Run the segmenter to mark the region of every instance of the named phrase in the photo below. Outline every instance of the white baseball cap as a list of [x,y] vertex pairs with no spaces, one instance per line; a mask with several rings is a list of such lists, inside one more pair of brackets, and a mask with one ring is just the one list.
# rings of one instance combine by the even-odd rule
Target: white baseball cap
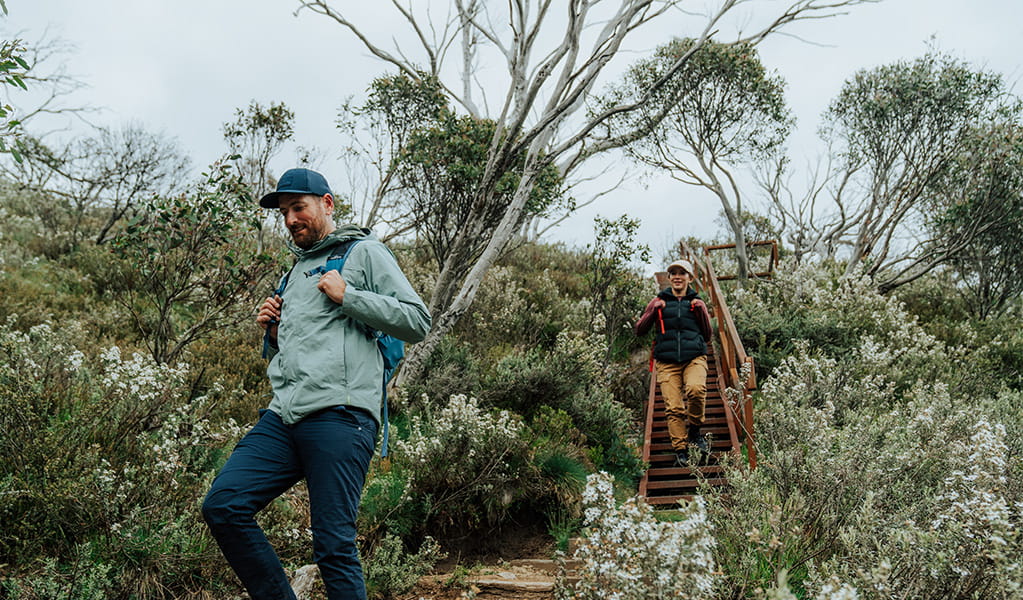
[[666,270],[669,271],[674,267],[678,267],[684,270],[692,276],[695,276],[695,271],[692,263],[687,260],[682,259],[673,262],[669,265]]

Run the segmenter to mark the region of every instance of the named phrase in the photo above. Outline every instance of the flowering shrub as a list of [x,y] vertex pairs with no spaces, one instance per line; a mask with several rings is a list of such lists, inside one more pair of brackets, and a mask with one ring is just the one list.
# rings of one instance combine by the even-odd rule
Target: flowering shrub
[[533,465],[524,426],[519,417],[507,411],[492,411],[481,407],[478,400],[461,395],[455,395],[434,415],[425,401],[423,413],[412,416],[407,439],[394,441],[394,467],[406,476],[406,489],[402,498],[428,498],[425,518],[441,526],[474,526],[484,523],[493,524],[515,501],[528,497],[538,481],[537,468]]
[[1018,434],[1023,415],[1016,393],[993,393],[981,384],[967,347],[948,347],[926,332],[897,302],[875,295],[864,280],[831,277],[824,268],[811,266],[781,277],[779,283],[742,291],[742,314],[757,322],[775,324],[767,331],[788,331],[794,335],[756,395],[759,468],[751,472],[730,468],[728,495],[708,494],[708,512],[715,525],[727,586],[738,596],[763,593],[776,598],[800,597],[889,598],[894,597],[1019,598],[1021,545],[1020,536],[1023,460],[1010,430]]
[[579,580],[570,586],[561,575],[557,588],[557,596],[562,599],[641,600],[674,598],[681,599],[713,598],[714,586],[713,574],[715,567],[712,551],[715,543],[701,498],[679,509],[676,520],[660,521],[654,517],[654,510],[641,497],[632,497],[619,506],[613,495],[613,478],[601,472],[589,476],[584,494],[586,535],[573,556],[583,562],[578,569]]
[[68,343],[81,338],[72,322],[59,331],[46,323],[23,333],[11,328],[0,330],[0,409],[0,500],[0,563],[6,563],[5,592],[27,600],[50,597],[48,589],[75,590],[76,597],[176,597],[206,586],[220,587],[227,570],[198,515],[198,506],[226,447],[239,436],[242,429],[230,421],[215,426],[209,416],[223,391],[215,386],[204,396],[187,398],[187,366],[158,365],[146,354],[127,355],[114,345],[91,354]]
[[418,550],[414,553],[405,551],[401,539],[392,535],[386,535],[376,546],[369,558],[363,561],[368,597],[373,598],[393,598],[406,593],[413,588],[421,577],[429,572],[437,561],[445,557],[438,544],[429,536],[424,538]]
[[959,358],[962,350],[946,347],[922,329],[916,319],[896,297],[879,295],[869,278],[836,275],[834,265],[785,262],[778,267],[775,277],[756,286],[735,290],[730,301],[734,318],[747,350],[757,357],[758,378],[763,378],[787,356],[797,350],[799,340],[825,355],[840,359],[851,351],[858,351],[877,366],[887,365],[892,381],[900,385],[913,382],[916,378],[939,376],[944,360]]
[[[575,523],[584,478],[596,466],[613,472],[629,483],[641,469],[637,416],[625,401],[641,397],[646,386],[633,381],[632,372],[608,360],[607,326],[600,310],[590,302],[586,278],[590,260],[586,253],[527,243],[509,254],[483,278],[472,312],[459,322],[455,335],[446,337],[427,363],[424,376],[392,395],[392,462],[375,464],[368,480],[360,515],[361,530],[372,540],[386,531],[400,535],[407,541],[428,531],[440,537],[459,527],[460,535],[484,524],[499,525],[504,516],[515,512],[533,521],[546,513],[548,523]],[[519,414],[516,449],[500,460],[508,439],[503,438],[491,449],[481,439],[436,443],[449,435],[444,426],[433,432],[443,410],[433,398],[482,398],[491,411],[475,405],[486,414]],[[490,492],[457,491],[463,486],[481,487],[467,476],[475,472],[501,482]],[[479,466],[477,455],[460,448],[479,445],[481,454],[498,457],[497,467]],[[476,425],[467,424],[463,428],[475,437]],[[424,440],[418,450],[403,444]]]
[[75,548],[70,568],[52,558],[43,559],[39,572],[25,576],[17,581],[0,579],[0,595],[13,600],[48,600],[55,599],[82,600],[106,600],[111,597],[115,587],[111,579],[112,565],[91,561],[89,555],[89,548],[83,544]]
[[866,597],[927,597],[939,590],[953,598],[1016,598],[1023,593],[1023,537],[1018,529],[1023,517],[1023,502],[1009,497],[1005,491],[1008,467],[1003,427],[980,421],[975,424],[969,440],[957,440],[948,445],[950,471],[925,502],[929,510],[905,515],[900,527],[875,532],[876,553],[871,553],[875,566],[866,571],[836,557],[822,563],[814,577],[814,585],[823,587],[822,579],[848,581],[861,589]]
[[[860,600],[861,596],[855,587],[836,581],[831,581],[823,585],[819,593],[815,598],[818,600]],[[787,572],[783,571],[778,576],[777,585],[769,590],[764,595],[765,600],[798,600],[800,597],[793,593],[788,584],[787,577]]]
[[587,297],[582,276],[587,260],[583,253],[559,247],[526,244],[504,258],[503,264],[494,267],[485,275],[473,304],[472,313],[459,324],[459,338],[471,341],[484,356],[492,348],[550,348],[557,333],[566,329],[583,329],[588,317],[579,306],[579,299]]
[[525,280],[516,270],[506,266],[496,266],[488,272],[475,302],[470,324],[473,334],[524,346],[548,343],[553,336],[571,313],[571,303],[558,287],[550,270],[546,269]]

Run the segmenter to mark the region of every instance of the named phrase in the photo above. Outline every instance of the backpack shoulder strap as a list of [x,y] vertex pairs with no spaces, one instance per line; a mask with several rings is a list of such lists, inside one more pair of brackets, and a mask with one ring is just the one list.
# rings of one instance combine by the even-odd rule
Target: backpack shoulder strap
[[349,255],[354,248],[361,240],[359,239],[351,239],[340,243],[335,246],[330,255],[325,266],[327,271],[334,270],[341,271]]
[[348,239],[333,246],[325,264],[304,272],[305,276],[309,277],[321,274],[333,270],[341,271],[351,251],[361,239]]
[[279,286],[275,290],[273,295],[278,296],[282,296],[287,285],[290,276],[292,272],[297,264],[297,261],[295,261],[290,269],[284,274],[280,280]]
[[[264,333],[263,339],[262,358],[267,359],[271,358],[271,348],[276,349],[276,344],[271,343],[270,334],[270,329],[268,326]],[[297,260],[292,266],[281,278],[278,287],[273,291],[273,296],[282,297],[291,273],[297,264]],[[277,323],[276,319],[271,319],[269,323],[271,325]]]

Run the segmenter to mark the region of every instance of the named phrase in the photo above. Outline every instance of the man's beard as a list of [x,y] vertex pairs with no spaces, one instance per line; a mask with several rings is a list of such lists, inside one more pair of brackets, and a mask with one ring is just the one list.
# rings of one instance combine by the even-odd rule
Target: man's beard
[[307,250],[313,246],[325,236],[324,232],[325,228],[321,227],[315,227],[306,225],[297,231],[290,231],[295,245],[304,250]]

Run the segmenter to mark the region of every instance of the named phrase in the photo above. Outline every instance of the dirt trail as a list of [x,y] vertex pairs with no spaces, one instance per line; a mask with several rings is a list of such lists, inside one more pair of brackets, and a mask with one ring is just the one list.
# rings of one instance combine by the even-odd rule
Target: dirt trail
[[424,577],[416,587],[401,600],[453,600],[465,598],[474,598],[478,600],[552,600],[558,565],[550,559],[519,559],[500,564],[480,567],[469,572],[443,573]]
[[[549,539],[542,540],[526,537],[513,547],[504,549],[513,551],[514,555],[531,557],[506,560],[496,556],[483,560],[470,568],[453,561],[445,565],[440,565],[435,573],[421,578],[418,584],[407,594],[401,596],[396,600],[458,600],[472,598],[479,600],[554,600],[554,590],[560,566],[552,557],[555,552]],[[325,598],[316,565],[308,565],[297,571],[292,581],[298,600],[321,600]],[[575,580],[575,571],[579,565],[578,561],[570,560],[565,563],[568,582]]]

